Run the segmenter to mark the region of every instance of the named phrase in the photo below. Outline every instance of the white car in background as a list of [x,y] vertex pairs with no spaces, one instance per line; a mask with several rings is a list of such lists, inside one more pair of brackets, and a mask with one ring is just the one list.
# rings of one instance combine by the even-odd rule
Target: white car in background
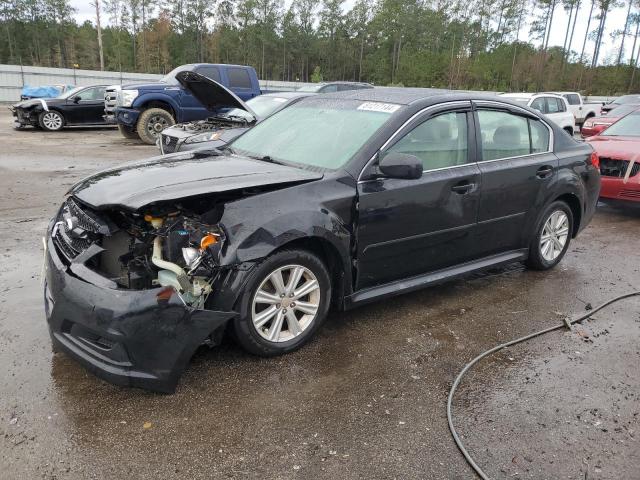
[[499,95],[513,101],[524,104],[529,107],[542,113],[550,120],[566,131],[572,136],[576,129],[576,119],[570,108],[566,99],[561,95],[546,93],[539,93],[535,94],[529,93],[507,93]]

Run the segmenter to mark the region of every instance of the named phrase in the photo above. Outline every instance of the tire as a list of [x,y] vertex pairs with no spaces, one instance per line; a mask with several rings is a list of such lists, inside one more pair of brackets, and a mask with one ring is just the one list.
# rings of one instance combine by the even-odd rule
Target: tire
[[[548,270],[556,266],[562,259],[566,253],[570,243],[574,224],[573,214],[570,208],[565,202],[559,201],[555,201],[546,208],[540,218],[537,224],[534,236],[530,244],[529,251],[529,256],[525,264],[530,268],[537,270]],[[547,241],[543,240],[543,235],[550,239]]]
[[564,129],[569,135],[569,136],[573,137],[574,135],[574,129],[571,127],[565,127]]
[[[306,343],[318,330],[327,316],[331,298],[331,284],[329,274],[325,265],[316,255],[304,250],[283,250],[270,256],[253,271],[238,301],[239,317],[234,320],[234,332],[236,340],[249,353],[266,357],[284,354],[296,350]],[[291,297],[291,290],[302,290],[305,285],[312,289],[315,281],[316,288],[299,297]],[[276,284],[271,282],[271,276],[280,270],[281,287],[276,289]],[[300,273],[296,288],[289,288],[293,272]],[[254,301],[259,291],[264,301]],[[291,320],[291,314],[296,318],[295,324]],[[305,311],[299,310],[304,302]],[[279,320],[280,330],[276,327]],[[255,325],[260,321],[263,325]]]
[[65,123],[65,120],[63,116],[60,112],[53,110],[44,111],[39,114],[38,120],[39,126],[43,129],[47,131],[58,131],[62,129]]
[[172,115],[166,110],[159,108],[151,108],[144,111],[139,117],[137,125],[137,132],[139,137],[143,142],[151,145],[155,145],[158,133],[164,129],[175,124],[175,121]]
[[139,139],[139,136],[136,130],[119,124],[117,126],[119,131],[122,136],[128,139]]

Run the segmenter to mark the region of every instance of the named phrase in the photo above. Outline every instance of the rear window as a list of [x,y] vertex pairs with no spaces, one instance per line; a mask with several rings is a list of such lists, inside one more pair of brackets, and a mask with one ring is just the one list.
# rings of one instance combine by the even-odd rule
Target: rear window
[[251,79],[247,70],[239,68],[229,68],[227,72],[228,73],[229,83],[230,88],[242,88],[251,89],[252,87]]
[[570,105],[579,105],[580,103],[580,99],[578,95],[576,94],[565,94],[564,96],[569,104]]

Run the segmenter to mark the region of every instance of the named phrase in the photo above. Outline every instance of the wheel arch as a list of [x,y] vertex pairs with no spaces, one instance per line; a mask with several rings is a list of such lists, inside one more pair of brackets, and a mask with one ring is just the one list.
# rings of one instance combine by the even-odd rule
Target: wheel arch
[[573,219],[573,225],[572,238],[575,238],[580,229],[580,225],[582,220],[582,205],[577,195],[573,193],[568,192],[558,196],[552,201],[560,201],[566,203],[572,211]]
[[141,105],[141,113],[148,109],[155,108],[159,108],[164,110],[171,114],[173,118],[177,121],[175,108],[168,102],[163,100],[155,99],[151,99]]

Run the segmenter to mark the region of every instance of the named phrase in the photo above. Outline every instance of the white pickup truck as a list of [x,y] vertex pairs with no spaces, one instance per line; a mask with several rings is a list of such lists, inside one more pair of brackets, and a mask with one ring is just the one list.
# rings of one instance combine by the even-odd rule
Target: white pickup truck
[[586,103],[582,95],[576,92],[550,92],[561,96],[566,99],[570,109],[574,116],[576,125],[581,126],[587,119],[600,115],[600,109],[603,102]]

